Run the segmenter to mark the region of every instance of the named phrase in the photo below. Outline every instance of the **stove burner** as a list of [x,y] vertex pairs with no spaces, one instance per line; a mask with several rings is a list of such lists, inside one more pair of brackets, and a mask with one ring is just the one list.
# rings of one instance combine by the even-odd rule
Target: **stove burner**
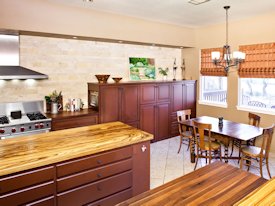
[[47,119],[47,117],[45,117],[42,113],[38,112],[34,112],[36,113],[28,113],[26,114],[28,118],[32,121],[36,120]]
[[0,117],[0,124],[8,124],[9,122],[8,118],[6,117],[8,116],[4,116]]

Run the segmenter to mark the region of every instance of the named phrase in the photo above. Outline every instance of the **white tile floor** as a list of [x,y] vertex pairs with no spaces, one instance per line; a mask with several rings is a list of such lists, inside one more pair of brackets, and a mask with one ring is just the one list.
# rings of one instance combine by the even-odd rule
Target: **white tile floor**
[[[195,164],[190,162],[190,154],[189,149],[187,152],[187,145],[183,145],[179,154],[177,153],[179,145],[179,141],[180,141],[179,137],[174,137],[169,139],[168,139],[151,144],[151,178],[150,176],[151,184],[151,189],[161,185],[183,175],[193,171]],[[270,171],[272,176],[275,176],[275,153],[270,153]],[[234,166],[239,167],[238,160],[229,160],[229,164]],[[260,176],[259,169],[251,167],[250,172]],[[200,159],[197,168],[205,165],[205,159]],[[264,177],[268,179],[267,170],[265,165],[263,168],[264,173]],[[237,147],[234,151],[238,152]],[[228,151],[231,152],[231,150]]]

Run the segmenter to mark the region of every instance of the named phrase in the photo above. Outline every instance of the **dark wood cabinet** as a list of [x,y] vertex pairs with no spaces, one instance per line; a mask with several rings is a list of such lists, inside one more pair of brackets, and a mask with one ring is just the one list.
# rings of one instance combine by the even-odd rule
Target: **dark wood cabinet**
[[191,109],[191,118],[196,117],[196,82],[194,81],[189,80],[187,81],[177,82],[173,83],[171,87],[172,88],[171,97],[172,95],[171,102],[172,106],[171,107],[171,135],[174,136],[179,135],[178,129],[178,125],[176,115],[177,110]]
[[[196,117],[196,81],[192,80],[185,80],[183,81],[139,82],[141,83],[133,82],[127,82],[116,84],[106,84],[88,83],[88,95],[89,107],[99,111],[99,122],[101,123],[113,121],[121,121],[132,126],[139,128],[154,135],[154,141],[157,141],[178,135],[178,127],[176,117],[176,111],[186,109],[192,109],[192,117]],[[94,98],[98,98],[98,105],[94,105]]]
[[[88,83],[88,97],[89,107],[99,111],[99,123],[105,123],[115,121],[120,121],[129,124],[134,125],[138,125],[139,117],[139,89],[138,85],[133,84],[129,85],[119,84],[98,84]],[[94,106],[91,102],[92,102],[91,97],[94,93],[98,93],[98,105]]]
[[85,110],[75,111],[76,112],[64,111],[60,112],[57,114],[47,114],[47,117],[52,118],[52,122],[51,129],[53,131],[78,127],[87,126],[91,125],[98,124],[98,112],[94,111],[91,109],[83,109]]
[[156,129],[155,133],[157,138],[156,139],[155,141],[157,141],[165,139],[168,137],[170,137],[170,103],[160,103],[156,105]]
[[109,151],[70,160],[39,168],[0,177],[0,205],[11,206],[17,205],[38,206],[67,206],[100,205],[111,206],[137,195],[150,189],[150,141],[144,142]]

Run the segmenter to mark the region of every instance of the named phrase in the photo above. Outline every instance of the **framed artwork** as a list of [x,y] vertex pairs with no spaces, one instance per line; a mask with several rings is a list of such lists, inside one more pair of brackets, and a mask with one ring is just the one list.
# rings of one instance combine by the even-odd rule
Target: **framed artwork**
[[155,60],[152,58],[143,58],[131,57],[129,58],[130,68],[130,80],[155,80],[156,78],[155,64]]

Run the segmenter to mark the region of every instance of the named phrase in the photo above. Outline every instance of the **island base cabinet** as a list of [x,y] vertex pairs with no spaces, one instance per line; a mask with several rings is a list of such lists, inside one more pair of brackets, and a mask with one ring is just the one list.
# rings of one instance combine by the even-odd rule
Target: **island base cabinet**
[[12,174],[0,177],[0,206],[13,206],[17,205],[32,206],[92,206],[98,205],[105,206],[111,206],[137,195],[150,189],[150,142],[148,140],[143,142],[120,148],[68,160],[51,165]]

